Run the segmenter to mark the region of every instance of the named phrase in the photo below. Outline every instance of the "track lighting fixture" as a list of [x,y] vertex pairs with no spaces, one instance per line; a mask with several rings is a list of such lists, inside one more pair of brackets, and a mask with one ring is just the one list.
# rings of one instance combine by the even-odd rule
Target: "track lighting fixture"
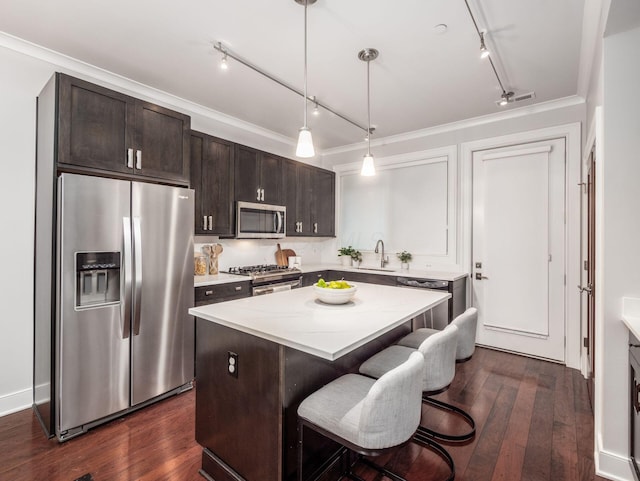
[[227,58],[227,54],[225,54],[221,60],[220,68],[223,70],[227,70],[228,68]]
[[499,104],[501,106],[506,106],[508,103],[513,101],[514,92],[510,91],[511,92],[506,92],[503,90]]
[[313,96],[312,99],[314,103],[313,114],[314,116],[318,116],[320,114],[318,102],[316,100],[315,96]]
[[480,39],[480,46],[481,58],[487,58],[491,66],[496,78],[502,92],[501,99],[495,102],[501,106],[505,106],[509,103],[514,101],[514,92],[511,91],[507,92],[499,76],[494,63],[490,54],[490,52],[486,46],[484,39],[484,32],[480,31],[469,5],[468,0],[464,0],[466,6],[475,28]]
[[298,142],[296,150],[296,156],[303,158],[315,157],[315,152],[311,132],[307,125],[307,105],[308,101],[307,90],[307,5],[315,3],[316,0],[295,0],[296,2],[304,5],[304,101],[304,125],[299,131]]
[[371,48],[362,49],[358,54],[358,58],[367,63],[367,112],[368,116],[367,141],[367,152],[364,157],[361,172],[361,176],[372,176],[376,174],[373,155],[371,153],[370,147],[373,130],[371,127],[370,104],[370,61],[376,59],[379,54],[378,50]]
[[488,57],[490,53],[490,52],[486,46],[484,39],[484,33],[480,31],[480,57],[483,59]]

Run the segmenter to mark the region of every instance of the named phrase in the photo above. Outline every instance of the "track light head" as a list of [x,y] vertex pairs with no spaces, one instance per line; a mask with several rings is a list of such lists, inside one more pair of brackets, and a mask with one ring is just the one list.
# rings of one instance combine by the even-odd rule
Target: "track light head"
[[486,58],[490,55],[490,51],[489,50],[486,46],[484,39],[484,33],[480,31],[480,56],[482,59]]
[[511,92],[505,92],[504,90],[499,103],[500,106],[505,106],[509,103],[514,101],[513,100],[514,92],[510,91]]
[[228,68],[227,55],[226,52],[221,60],[220,66],[221,70],[227,70]]

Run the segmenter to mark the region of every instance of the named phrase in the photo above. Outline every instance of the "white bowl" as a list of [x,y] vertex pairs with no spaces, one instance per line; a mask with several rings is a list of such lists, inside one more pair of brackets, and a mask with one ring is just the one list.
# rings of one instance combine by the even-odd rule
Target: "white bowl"
[[335,289],[318,287],[316,283],[313,285],[316,296],[321,302],[329,304],[344,304],[350,301],[353,297],[357,290],[357,287],[352,283],[350,288],[342,289]]

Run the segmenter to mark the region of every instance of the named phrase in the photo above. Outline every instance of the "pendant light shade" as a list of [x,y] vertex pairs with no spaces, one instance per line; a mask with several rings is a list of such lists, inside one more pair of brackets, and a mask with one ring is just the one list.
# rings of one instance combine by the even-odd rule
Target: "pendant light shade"
[[370,149],[372,133],[374,129],[371,128],[370,107],[370,61],[376,59],[379,54],[378,50],[371,48],[362,49],[358,54],[358,58],[363,61],[367,62],[367,107],[368,119],[367,152],[364,157],[361,172],[361,176],[372,176],[376,173],[375,168],[374,159]]
[[376,173],[373,156],[369,153],[364,155],[361,173],[362,176],[374,176]]
[[307,87],[307,6],[316,2],[316,0],[295,0],[297,4],[302,4],[304,7],[304,94],[303,98],[304,106],[304,125],[299,131],[296,153],[297,157],[305,158],[314,157],[315,153],[311,132],[307,125],[307,106],[308,102]]
[[305,158],[314,157],[315,155],[311,132],[308,128],[303,127],[299,130],[298,141],[296,151],[296,156],[298,157]]

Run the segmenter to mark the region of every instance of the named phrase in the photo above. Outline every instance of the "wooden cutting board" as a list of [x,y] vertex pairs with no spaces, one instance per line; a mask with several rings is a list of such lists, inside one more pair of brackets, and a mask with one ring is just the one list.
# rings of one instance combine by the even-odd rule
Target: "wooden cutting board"
[[277,250],[275,254],[276,262],[277,266],[287,266],[288,264],[288,257],[285,256],[284,252],[281,248],[280,244],[278,242],[277,246]]
[[277,250],[275,254],[276,260],[276,264],[279,266],[288,266],[288,258],[291,256],[296,256],[295,251],[291,249],[281,249],[279,242],[277,245]]

